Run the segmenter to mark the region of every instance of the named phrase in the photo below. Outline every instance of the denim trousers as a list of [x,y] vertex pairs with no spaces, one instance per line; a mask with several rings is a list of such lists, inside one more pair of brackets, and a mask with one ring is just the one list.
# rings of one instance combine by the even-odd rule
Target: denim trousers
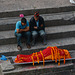
[[17,38],[17,43],[20,47],[21,45],[21,38],[23,37],[27,38],[27,44],[30,44],[31,32],[29,30],[28,32],[16,33],[15,31],[15,35]]
[[39,34],[45,41],[45,34],[46,34],[44,30],[39,30],[41,31],[32,31],[32,37],[34,41],[35,39],[38,35]]

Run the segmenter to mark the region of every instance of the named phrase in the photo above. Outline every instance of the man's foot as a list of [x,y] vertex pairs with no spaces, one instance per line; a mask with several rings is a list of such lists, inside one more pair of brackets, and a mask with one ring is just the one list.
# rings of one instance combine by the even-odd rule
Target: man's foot
[[27,48],[31,49],[29,48],[31,48],[30,44],[27,44]]
[[18,45],[17,48],[17,49],[21,51],[22,49],[22,47]]
[[33,40],[31,44],[33,47],[36,43],[35,40]]

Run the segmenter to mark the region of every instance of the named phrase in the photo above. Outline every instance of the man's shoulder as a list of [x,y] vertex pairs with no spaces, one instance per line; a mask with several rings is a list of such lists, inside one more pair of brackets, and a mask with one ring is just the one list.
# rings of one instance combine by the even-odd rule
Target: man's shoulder
[[18,23],[20,26],[21,22],[22,21],[17,21],[17,25]]
[[29,26],[29,22],[27,20],[26,22],[26,26]]
[[39,19],[43,19],[43,17],[41,16],[39,16]]
[[34,19],[34,17],[31,17],[30,21],[33,21]]

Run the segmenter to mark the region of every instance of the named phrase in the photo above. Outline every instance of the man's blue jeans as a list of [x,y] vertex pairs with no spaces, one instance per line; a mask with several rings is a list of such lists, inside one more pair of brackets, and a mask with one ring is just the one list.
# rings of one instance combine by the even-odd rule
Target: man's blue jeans
[[45,40],[45,34],[46,34],[44,30],[39,30],[41,31],[32,31],[32,37],[34,42],[35,40],[38,35],[39,34],[43,39],[44,42]]
[[31,44],[30,43],[31,32],[28,31],[28,32],[16,33],[15,34],[16,38],[17,36],[17,42],[20,47],[21,45],[21,38],[22,36],[26,38],[27,38],[27,44]]

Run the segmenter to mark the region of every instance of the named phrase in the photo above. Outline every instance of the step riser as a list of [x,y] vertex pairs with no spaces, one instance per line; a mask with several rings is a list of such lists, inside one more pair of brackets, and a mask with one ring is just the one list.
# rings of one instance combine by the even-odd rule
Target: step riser
[[56,73],[63,71],[73,69],[73,65],[68,65],[70,66],[66,66],[58,68],[52,68],[40,69],[33,70],[25,71],[24,70],[20,72],[16,72],[6,73],[3,75],[41,75],[42,74],[43,75],[45,73],[50,73],[51,71],[51,75],[53,75],[54,72],[58,72]]
[[[62,19],[58,20],[53,20],[45,21],[45,25],[46,27],[59,26],[66,25],[75,24],[74,22],[70,21],[66,20],[68,21],[64,20],[60,20]],[[0,25],[0,31],[15,30],[16,23],[13,24],[4,25]]]
[[[73,37],[75,36],[74,33],[75,35],[75,31],[71,31],[69,32],[57,33],[50,34],[46,34],[46,38],[47,40],[56,39],[62,38]],[[14,38],[2,39],[0,39],[0,45],[13,44],[17,43],[17,41],[16,37],[12,37]],[[25,39],[22,39],[22,42],[25,42]],[[38,40],[39,42],[39,39]]]
[[28,15],[33,15],[35,11],[39,11],[41,15],[42,14],[55,13],[63,12],[74,11],[75,11],[75,6],[66,6],[64,7],[52,8],[39,9],[26,10],[19,11],[15,11],[5,12],[0,12],[0,18],[7,17],[12,17],[19,16],[20,13],[21,15],[21,13],[25,15],[25,16]]
[[[32,52],[36,53],[34,52],[39,52],[41,50],[46,49],[42,47],[43,48],[39,48],[30,50],[16,51],[10,52],[6,52],[0,53],[0,57],[1,55],[10,56],[15,56],[19,54],[29,54],[27,55],[34,53]],[[61,49],[74,50],[75,50],[75,44],[71,44],[71,45],[58,46],[57,47]],[[16,48],[17,48],[17,47],[16,46]]]
[[41,74],[42,75],[75,75],[75,70],[73,71],[69,70],[67,71],[57,72],[53,73],[49,73]]
[[0,25],[0,31],[6,31],[11,30],[15,30],[15,24],[9,24],[7,25]]

